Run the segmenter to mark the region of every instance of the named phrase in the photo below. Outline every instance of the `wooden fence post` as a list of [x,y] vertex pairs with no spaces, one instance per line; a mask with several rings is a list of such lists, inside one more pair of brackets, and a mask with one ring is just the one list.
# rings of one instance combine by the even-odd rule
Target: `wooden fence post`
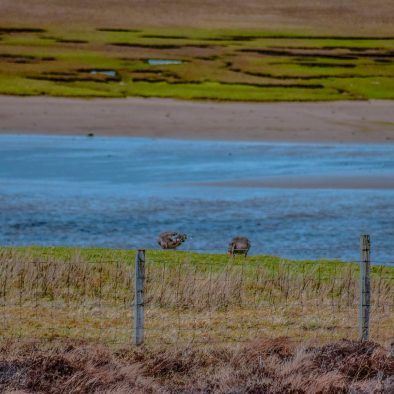
[[360,240],[361,255],[360,268],[360,288],[359,311],[359,339],[365,341],[363,340],[368,340],[369,330],[370,308],[370,239],[369,235],[361,235]]
[[139,249],[136,254],[135,263],[135,277],[134,286],[135,290],[134,305],[134,334],[133,341],[135,345],[139,345],[143,344],[144,340],[144,290],[145,268],[145,250]]

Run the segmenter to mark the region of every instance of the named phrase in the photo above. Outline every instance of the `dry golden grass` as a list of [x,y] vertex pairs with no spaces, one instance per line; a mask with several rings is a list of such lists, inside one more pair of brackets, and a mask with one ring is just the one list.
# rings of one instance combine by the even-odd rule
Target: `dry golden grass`
[[[339,338],[357,339],[358,283],[358,265],[336,262],[293,262],[270,257],[230,258],[218,255],[201,255],[189,253],[147,251],[145,311],[146,341],[148,345],[179,342],[222,343],[245,341],[260,335],[270,336],[287,335],[296,340],[322,342]],[[63,257],[42,253],[41,258],[35,253],[3,248],[0,254],[0,290],[1,336],[5,338],[27,338],[52,339],[60,337],[94,339],[121,344],[130,342],[132,325],[133,279],[132,253],[115,256],[109,261],[108,256],[96,254],[93,259],[76,252]],[[376,266],[372,273],[372,294],[371,339],[387,344],[394,338],[393,269]]]

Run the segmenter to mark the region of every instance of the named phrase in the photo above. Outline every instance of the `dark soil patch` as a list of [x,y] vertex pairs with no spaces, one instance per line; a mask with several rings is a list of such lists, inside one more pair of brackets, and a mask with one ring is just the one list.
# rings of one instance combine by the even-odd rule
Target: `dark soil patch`
[[[366,75],[348,74],[326,75],[328,74],[316,75],[308,75],[304,76],[296,75],[276,75],[269,73],[261,73],[257,72],[245,71],[241,69],[235,68],[229,68],[229,70],[235,72],[257,77],[268,78],[283,80],[309,80],[332,79],[337,79],[360,78],[376,78],[387,77],[387,75],[372,74]],[[272,64],[289,64],[287,63],[269,63]]]
[[[133,77],[133,81],[137,82],[141,82],[158,83],[162,82],[166,83],[170,85],[199,85],[203,83],[203,81],[183,80],[178,77],[168,76],[162,75],[152,76],[146,75],[148,76],[141,76]],[[175,78],[172,81],[171,78]]]
[[137,33],[142,31],[140,30],[134,29],[116,28],[98,28],[95,30],[105,32],[120,32]]
[[204,39],[205,41],[220,42],[224,41],[225,39],[221,37],[208,37]]
[[132,71],[133,73],[156,74],[162,74],[163,72],[162,70],[158,69],[137,69]]
[[45,72],[44,75],[55,76],[74,76],[77,74],[74,72],[58,72],[52,71],[54,72]]
[[32,75],[27,77],[28,79],[39,80],[44,80],[52,82],[70,83],[75,82],[95,82],[99,83],[116,82],[121,80],[120,76],[117,73],[116,76],[110,76],[100,73],[92,74],[90,69],[80,69],[75,72],[46,72],[40,75]]
[[[394,57],[394,51],[384,49],[370,48],[360,48],[338,47],[293,47],[269,46],[268,49],[253,49],[247,48],[238,50],[244,52],[253,52],[263,54],[281,56],[292,56],[315,57],[339,59],[339,60],[346,59],[371,58],[372,57]],[[335,50],[341,51],[346,50],[346,53],[330,53]]]
[[60,75],[58,76],[27,76],[27,79],[38,80],[40,80],[52,82],[71,83],[76,82],[92,82],[105,83],[109,80],[105,80],[96,78],[80,77],[65,75]]
[[46,32],[46,30],[39,28],[21,27],[22,28],[12,27],[7,28],[5,27],[0,27],[0,33],[10,34],[11,33],[42,33]]
[[382,63],[392,64],[393,62],[391,60],[383,58],[377,58],[373,59],[375,61],[373,62]]
[[166,44],[154,44],[124,43],[111,43],[108,45],[111,45],[123,47],[136,48],[157,49],[172,49],[193,48],[212,48],[212,46],[205,44],[186,44],[182,45]]
[[320,48],[316,48],[316,49],[335,50],[346,50],[354,52],[359,52],[374,51],[378,50],[385,51],[385,48],[374,48],[360,47],[356,47],[338,46],[324,46]]
[[146,76],[148,77],[133,77],[133,82],[143,82],[154,83],[158,83],[162,82],[169,83],[169,81],[165,78],[156,77],[152,77]]
[[394,58],[394,51],[389,51],[383,52],[376,51],[372,52],[362,52],[357,54],[358,57],[361,58],[375,58],[373,57],[382,58]]
[[324,85],[320,84],[286,84],[264,83],[249,83],[241,82],[243,83],[223,82],[219,82],[224,85],[249,86],[261,88],[293,88],[314,89],[321,89],[325,88]]
[[259,38],[276,39],[290,39],[313,40],[358,40],[356,41],[363,40],[394,40],[394,36],[337,36],[319,36],[321,35],[314,36],[292,35],[278,35],[272,34],[274,35],[269,35],[259,36]]
[[305,46],[290,46],[270,45],[272,46],[268,46],[268,48],[276,50],[300,50],[315,51],[319,51],[323,50],[330,51],[340,50],[343,51],[353,52],[382,51],[384,52],[388,50],[385,48],[372,48],[360,47],[338,46],[323,46],[319,47]]
[[305,52],[301,53],[296,51],[289,50],[257,49],[253,49],[246,48],[242,49],[239,49],[239,52],[255,53],[257,54],[271,56],[282,56],[291,57],[298,56],[296,57],[303,56],[303,57],[324,58],[342,60],[356,60],[359,58],[353,55],[343,54],[334,54],[318,52],[314,53],[309,52]]
[[[325,89],[324,85],[320,84],[292,84],[258,83],[248,83],[242,82],[238,83],[234,82],[214,81],[221,85],[240,86],[262,88],[272,89],[279,88],[289,88],[318,89]],[[167,83],[171,85],[189,85],[191,84],[196,85],[200,85],[206,82],[211,82],[206,80],[202,81],[190,80],[185,80],[181,79],[172,81],[165,78],[160,78],[165,75],[159,75],[161,76],[149,77],[134,77],[133,80],[137,82],[147,82],[154,83],[163,82]]]
[[53,36],[43,35],[41,36],[40,34],[39,38],[43,40],[49,40],[56,41],[60,38]]
[[[346,41],[350,40],[361,41],[365,40],[380,41],[394,40],[394,36],[383,36],[379,37],[369,36],[361,37],[363,36],[314,36],[292,35],[269,34],[267,35],[252,35],[248,36],[238,35],[230,35],[218,37],[206,38],[206,40],[217,41],[221,41],[225,40],[230,41],[251,41],[260,39],[299,40],[305,41],[316,40],[329,40]],[[343,46],[339,46],[336,48],[350,49],[350,48]],[[332,48],[328,46],[323,48]]]
[[181,48],[183,47],[179,45],[167,44],[142,44],[134,43],[136,44],[122,43],[111,43],[108,45],[119,46],[117,47],[137,48],[156,49],[176,49]]
[[324,63],[300,62],[299,65],[310,67],[330,68],[354,68],[357,66],[354,64],[346,64],[328,63]]
[[229,36],[213,37],[205,38],[205,40],[210,41],[219,41],[217,42],[224,41],[232,41],[247,42],[252,41],[263,37],[255,36],[249,36],[235,35],[233,36]]
[[218,57],[220,56],[214,55],[210,56],[196,56],[195,59],[199,60],[214,61],[220,58]]
[[13,61],[14,60],[20,59],[27,60],[33,60],[37,59],[36,57],[31,55],[7,54],[0,54],[0,59],[4,59],[7,60],[9,59]]
[[79,44],[85,44],[89,42],[85,40],[81,40],[75,39],[76,40],[66,39],[56,39],[56,42],[61,43]]
[[215,46],[207,44],[184,44],[183,47],[190,48],[215,48]]
[[0,54],[0,61],[9,62],[7,63],[24,64],[37,63],[41,61],[52,61],[57,60],[53,57],[42,57],[40,58],[32,55],[10,54]]
[[223,36],[222,40],[237,41],[252,41],[258,39],[263,37],[257,36],[248,36],[236,35],[232,35],[230,36]]
[[145,34],[147,35],[142,35],[142,37],[147,38],[165,39],[189,39],[191,38],[186,36],[166,35],[153,35]]

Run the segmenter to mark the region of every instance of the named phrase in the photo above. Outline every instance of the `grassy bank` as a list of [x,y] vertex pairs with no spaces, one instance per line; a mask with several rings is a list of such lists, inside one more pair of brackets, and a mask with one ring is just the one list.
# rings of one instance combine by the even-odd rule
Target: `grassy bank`
[[[341,100],[394,99],[394,37],[313,35],[275,31],[242,30],[162,29],[155,28],[135,30],[103,27],[73,30],[62,28],[45,29],[25,27],[0,27],[0,94],[23,95],[42,95],[80,97],[167,97],[180,99],[254,101],[306,101]],[[182,64],[149,64],[152,59],[178,61]]]
[[[145,299],[146,317],[146,343],[150,345],[180,342],[192,342],[210,344],[235,343],[263,335],[270,336],[287,335],[296,340],[308,340],[320,342],[342,338],[357,339],[358,281],[359,277],[358,265],[333,261],[292,261],[270,256],[253,256],[246,258],[230,258],[224,255],[213,255],[179,252],[147,251]],[[131,305],[133,301],[133,269],[134,253],[130,251],[98,249],[46,248],[1,248],[0,252],[1,324],[3,337],[54,339],[61,337],[92,339],[120,344],[129,343],[131,335]],[[394,318],[392,298],[394,282],[394,269],[386,267],[372,267],[372,296],[371,338],[383,344],[393,339]]]

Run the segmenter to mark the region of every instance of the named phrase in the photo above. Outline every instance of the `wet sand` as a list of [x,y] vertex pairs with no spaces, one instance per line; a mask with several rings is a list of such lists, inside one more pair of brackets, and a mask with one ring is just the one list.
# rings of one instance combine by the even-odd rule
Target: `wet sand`
[[216,182],[210,182],[194,183],[195,186],[222,187],[257,188],[284,189],[343,189],[388,190],[394,190],[394,179],[390,176],[323,176],[319,177],[315,176],[282,176],[280,177],[269,177],[259,180],[243,180]]
[[298,142],[321,142],[394,143],[394,101],[331,102],[309,103],[228,103],[180,101],[169,99],[148,99],[138,98],[116,99],[78,99],[43,97],[26,97],[0,96],[0,132],[5,133],[77,135],[89,134],[111,136],[134,136],[159,138],[233,140],[277,141]]
[[192,27],[214,29],[223,28],[233,30],[242,28],[250,30],[256,29],[268,31],[284,32],[288,31],[307,33],[312,31],[330,34],[367,35],[392,35],[394,5],[391,0],[376,0],[372,8],[369,0],[348,1],[336,0],[283,0],[279,2],[275,0],[227,0],[222,2],[215,0],[194,1],[186,0],[163,0],[157,1],[123,0],[110,1],[106,0],[63,1],[43,0],[1,0],[0,5],[0,22],[5,25],[12,24],[19,26],[56,26],[69,28],[70,25],[84,28],[88,26],[99,27],[137,28],[146,27],[167,28]]

